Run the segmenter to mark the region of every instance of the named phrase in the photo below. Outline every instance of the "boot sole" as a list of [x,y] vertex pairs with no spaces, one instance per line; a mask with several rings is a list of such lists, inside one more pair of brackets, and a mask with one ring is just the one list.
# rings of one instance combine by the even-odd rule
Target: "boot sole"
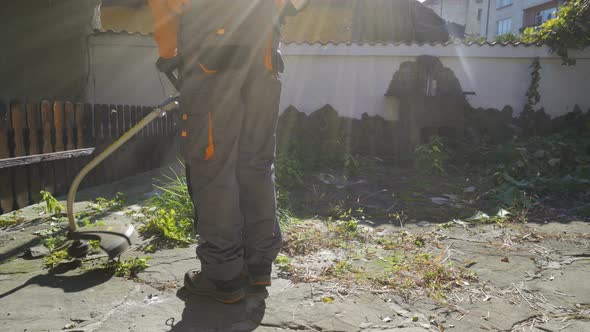
[[200,291],[193,288],[189,286],[185,285],[184,288],[192,294],[200,296],[205,296],[214,299],[214,300],[223,304],[234,304],[239,302],[244,299],[246,295],[243,289],[232,293],[222,294],[206,291]]

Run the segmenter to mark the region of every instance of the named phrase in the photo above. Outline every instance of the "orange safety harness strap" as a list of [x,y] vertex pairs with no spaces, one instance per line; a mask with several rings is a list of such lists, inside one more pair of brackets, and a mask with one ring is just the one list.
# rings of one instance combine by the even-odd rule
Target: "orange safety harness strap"
[[215,152],[215,150],[213,138],[213,131],[212,116],[211,112],[208,112],[208,129],[209,127],[208,136],[208,145],[205,152],[205,160],[210,160],[213,156]]

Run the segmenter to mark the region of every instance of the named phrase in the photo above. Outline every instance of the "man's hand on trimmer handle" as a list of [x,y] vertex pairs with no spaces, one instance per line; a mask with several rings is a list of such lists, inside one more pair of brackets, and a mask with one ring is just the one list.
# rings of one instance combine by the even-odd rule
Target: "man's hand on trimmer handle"
[[166,73],[168,72],[172,72],[178,68],[179,64],[178,56],[176,56],[172,58],[161,58],[163,57],[158,58],[157,63],[156,61],[156,66],[160,72]]
[[177,55],[176,57],[170,58],[165,58],[159,57],[156,63],[156,66],[158,70],[166,75],[174,87],[179,91],[179,86],[178,77],[173,72],[179,68],[180,62]]

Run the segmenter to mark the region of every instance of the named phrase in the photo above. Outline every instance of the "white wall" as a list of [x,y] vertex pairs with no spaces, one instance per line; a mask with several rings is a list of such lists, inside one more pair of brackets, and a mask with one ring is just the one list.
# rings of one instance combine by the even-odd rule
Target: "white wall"
[[295,56],[285,55],[286,70],[282,77],[283,87],[280,110],[284,110],[290,105],[295,106],[298,110],[309,114],[325,105],[329,104],[343,116],[352,117],[358,117],[365,112],[371,115],[382,114],[385,107],[385,92],[394,73],[402,62],[412,60],[412,57],[402,57],[388,58],[377,56],[347,56],[343,55],[327,56]]
[[291,105],[306,113],[312,112],[329,103],[342,115],[358,118],[363,114],[389,116],[384,113],[385,93],[393,74],[403,61],[410,61],[421,55],[431,55],[439,57],[444,65],[453,70],[465,92],[476,92],[466,98],[473,107],[502,109],[506,105],[512,106],[516,114],[522,110],[527,100],[526,93],[530,84],[531,63],[534,57],[540,57],[542,66],[540,88],[541,100],[537,107],[544,107],[546,112],[554,117],[571,111],[576,103],[585,110],[590,108],[590,50],[572,53],[579,59],[575,67],[561,67],[561,59],[549,53],[546,47],[525,46],[455,45],[378,45],[290,44],[281,46],[287,69],[283,76],[284,87],[281,99],[281,110]]
[[[414,60],[418,55],[431,55],[439,57],[444,65],[452,69],[459,80],[464,91],[477,93],[466,97],[473,107],[502,109],[506,105],[512,106],[516,113],[522,110],[526,102],[526,92],[530,83],[530,65],[533,58],[540,57],[542,66],[540,87],[541,99],[539,107],[544,107],[548,114],[555,116],[567,113],[577,104],[585,110],[590,108],[590,50],[573,53],[579,63],[572,67],[561,66],[561,58],[549,53],[547,47],[486,45],[408,45],[381,44],[371,45],[345,44],[333,45],[288,44],[280,46],[286,65],[286,72],[282,75],[283,89],[281,100],[281,111],[291,105],[308,114],[327,104],[331,105],[343,116],[359,118],[364,113],[392,118],[393,114],[385,114],[385,94],[390,81],[402,62]],[[155,44],[150,36],[119,34],[101,34],[91,38],[91,76],[87,91],[89,103],[155,105],[174,91],[162,74],[161,80],[154,66],[157,55]]]
[[90,55],[91,69],[89,83],[86,92],[88,102],[98,104],[123,104],[152,106],[157,105],[167,97],[174,92],[165,75],[159,73],[155,66],[158,55],[157,48],[152,36],[122,33],[112,33],[108,32],[95,35],[90,38]]

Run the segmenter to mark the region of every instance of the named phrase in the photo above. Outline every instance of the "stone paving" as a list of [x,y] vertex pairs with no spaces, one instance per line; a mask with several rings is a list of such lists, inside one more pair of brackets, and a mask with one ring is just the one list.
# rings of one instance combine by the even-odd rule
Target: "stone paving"
[[[52,270],[43,269],[42,259],[28,259],[23,256],[25,249],[39,244],[34,233],[49,226],[43,223],[31,221],[0,230],[0,331],[264,331],[393,331],[408,332],[431,331],[590,331],[590,283],[588,277],[590,271],[589,226],[584,221],[561,224],[530,225],[532,231],[550,235],[516,250],[492,244],[506,237],[504,230],[492,227],[473,230],[458,227],[447,230],[445,244],[452,245],[453,260],[458,262],[469,260],[477,263],[469,268],[477,273],[480,281],[451,296],[453,305],[443,305],[427,298],[406,299],[394,294],[360,289],[343,296],[336,296],[333,303],[322,303],[322,295],[335,287],[333,282],[295,284],[276,275],[267,293],[251,292],[245,301],[234,305],[222,305],[207,299],[188,295],[181,290],[183,274],[188,269],[198,267],[193,247],[157,251],[151,255],[150,267],[139,274],[136,281],[108,275],[99,270],[84,270],[73,264],[63,264]],[[149,179],[159,173],[153,172],[98,188],[92,188],[80,194],[76,209],[81,209],[87,204],[84,200],[100,194],[125,191],[128,196],[147,197],[153,194]],[[129,220],[122,211],[104,216],[105,221],[120,222]],[[29,220],[35,219],[39,209],[32,206],[23,210],[22,215]],[[146,255],[133,250],[124,254],[124,258]],[[435,226],[427,226],[412,226],[421,229]],[[506,263],[501,257],[510,257]]]

